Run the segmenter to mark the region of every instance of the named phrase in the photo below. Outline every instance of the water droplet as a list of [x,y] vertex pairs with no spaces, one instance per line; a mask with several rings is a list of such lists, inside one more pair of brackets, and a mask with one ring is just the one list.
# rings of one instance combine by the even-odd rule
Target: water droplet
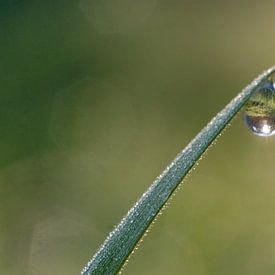
[[248,101],[245,106],[245,111],[244,118],[247,125],[252,131],[255,134],[261,136],[270,136],[275,134],[275,73],[274,73],[268,77],[266,81],[259,90],[254,93]]

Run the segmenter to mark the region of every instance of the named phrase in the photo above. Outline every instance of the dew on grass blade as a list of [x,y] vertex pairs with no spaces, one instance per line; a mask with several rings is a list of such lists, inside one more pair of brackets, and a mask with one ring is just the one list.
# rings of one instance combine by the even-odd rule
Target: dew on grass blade
[[252,131],[255,134],[261,136],[270,136],[275,134],[275,72],[268,77],[266,81],[259,90],[254,93],[248,101],[245,106],[245,111],[244,118],[247,125]]

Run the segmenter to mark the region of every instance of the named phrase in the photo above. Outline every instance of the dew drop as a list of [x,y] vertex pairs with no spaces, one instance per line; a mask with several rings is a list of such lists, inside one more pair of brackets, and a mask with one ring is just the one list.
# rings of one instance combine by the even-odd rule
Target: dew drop
[[268,77],[266,81],[259,89],[259,90],[254,93],[248,101],[245,106],[244,120],[253,133],[260,136],[270,136],[275,134],[275,73],[274,73]]

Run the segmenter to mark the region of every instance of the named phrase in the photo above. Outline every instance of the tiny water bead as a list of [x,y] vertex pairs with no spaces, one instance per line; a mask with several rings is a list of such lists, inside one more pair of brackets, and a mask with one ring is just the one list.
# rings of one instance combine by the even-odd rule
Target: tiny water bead
[[268,77],[266,81],[259,89],[259,90],[254,93],[245,105],[245,109],[244,118],[247,125],[252,131],[254,134],[267,137],[275,134],[275,73],[274,73]]

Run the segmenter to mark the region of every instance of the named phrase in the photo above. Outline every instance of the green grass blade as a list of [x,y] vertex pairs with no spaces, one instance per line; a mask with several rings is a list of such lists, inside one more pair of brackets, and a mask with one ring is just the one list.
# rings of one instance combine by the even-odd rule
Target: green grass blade
[[142,237],[145,233],[169,198],[202,155],[243,106],[248,99],[275,69],[275,66],[264,72],[249,85],[240,93],[220,112],[212,119],[175,159],[153,183],[137,202],[129,211],[119,224],[109,235],[98,251],[82,271],[81,274],[117,274]]

